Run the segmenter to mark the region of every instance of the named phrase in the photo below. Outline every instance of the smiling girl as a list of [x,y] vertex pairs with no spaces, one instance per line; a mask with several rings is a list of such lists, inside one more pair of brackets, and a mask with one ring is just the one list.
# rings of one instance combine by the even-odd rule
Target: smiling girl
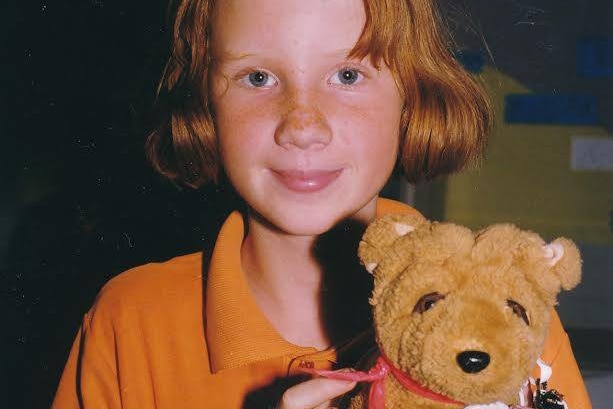
[[[339,352],[370,325],[368,276],[357,263],[356,246],[365,225],[377,216],[392,212],[415,212],[407,206],[377,198],[396,165],[414,182],[457,170],[482,152],[491,123],[490,107],[483,93],[453,59],[437,27],[436,14],[430,0],[180,0],[177,6],[171,57],[160,86],[161,97],[171,101],[169,110],[148,142],[148,152],[156,169],[172,180],[195,186],[211,181],[227,180],[245,202],[245,212],[233,212],[223,225],[211,254],[198,253],[135,268],[109,281],[85,317],[71,353],[54,402],[54,408],[267,408],[299,409],[329,407],[331,400],[354,388],[354,382],[303,378],[299,368],[345,366]],[[556,370],[550,383],[564,391],[572,408],[590,406],[566,336],[555,319],[544,356]]]

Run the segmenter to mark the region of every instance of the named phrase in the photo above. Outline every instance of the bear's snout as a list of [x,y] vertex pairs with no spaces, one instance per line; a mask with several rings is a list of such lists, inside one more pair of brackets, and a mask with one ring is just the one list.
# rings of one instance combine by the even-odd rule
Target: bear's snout
[[489,365],[490,361],[490,356],[487,352],[468,350],[462,352],[457,355],[456,360],[458,364],[463,371],[467,373],[475,373],[479,372],[483,370]]

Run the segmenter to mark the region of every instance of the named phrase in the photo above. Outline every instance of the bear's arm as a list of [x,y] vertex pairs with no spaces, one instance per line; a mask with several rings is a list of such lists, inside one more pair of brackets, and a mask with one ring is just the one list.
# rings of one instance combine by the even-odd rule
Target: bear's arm
[[[548,389],[555,389],[563,395],[569,409],[591,409],[592,407],[588,394],[576,361],[574,357],[568,336],[563,328],[558,315],[554,308],[551,311],[551,321],[547,337],[541,359],[552,367],[552,375],[548,383]],[[540,370],[537,365],[532,374],[533,378],[538,378]]]

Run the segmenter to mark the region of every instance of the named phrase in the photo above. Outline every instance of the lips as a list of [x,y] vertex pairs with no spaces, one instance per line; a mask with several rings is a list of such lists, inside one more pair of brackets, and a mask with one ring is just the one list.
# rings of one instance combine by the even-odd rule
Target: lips
[[342,168],[335,170],[273,170],[272,173],[286,188],[295,192],[302,193],[310,193],[325,189],[328,186],[338,178],[342,172]]

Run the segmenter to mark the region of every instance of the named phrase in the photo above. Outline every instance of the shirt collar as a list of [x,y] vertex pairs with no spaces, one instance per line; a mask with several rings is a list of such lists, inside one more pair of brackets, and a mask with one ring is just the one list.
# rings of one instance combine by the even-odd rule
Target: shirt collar
[[[244,234],[244,224],[242,215],[235,211],[226,220],[220,231],[211,257],[207,279],[205,303],[206,337],[212,373],[226,369],[238,367],[254,362],[286,355],[302,355],[316,352],[315,348],[297,346],[283,339],[260,310],[250,292],[242,270],[240,252]],[[391,213],[410,213],[416,211],[407,205],[386,199],[378,199],[376,213],[377,217]]]

